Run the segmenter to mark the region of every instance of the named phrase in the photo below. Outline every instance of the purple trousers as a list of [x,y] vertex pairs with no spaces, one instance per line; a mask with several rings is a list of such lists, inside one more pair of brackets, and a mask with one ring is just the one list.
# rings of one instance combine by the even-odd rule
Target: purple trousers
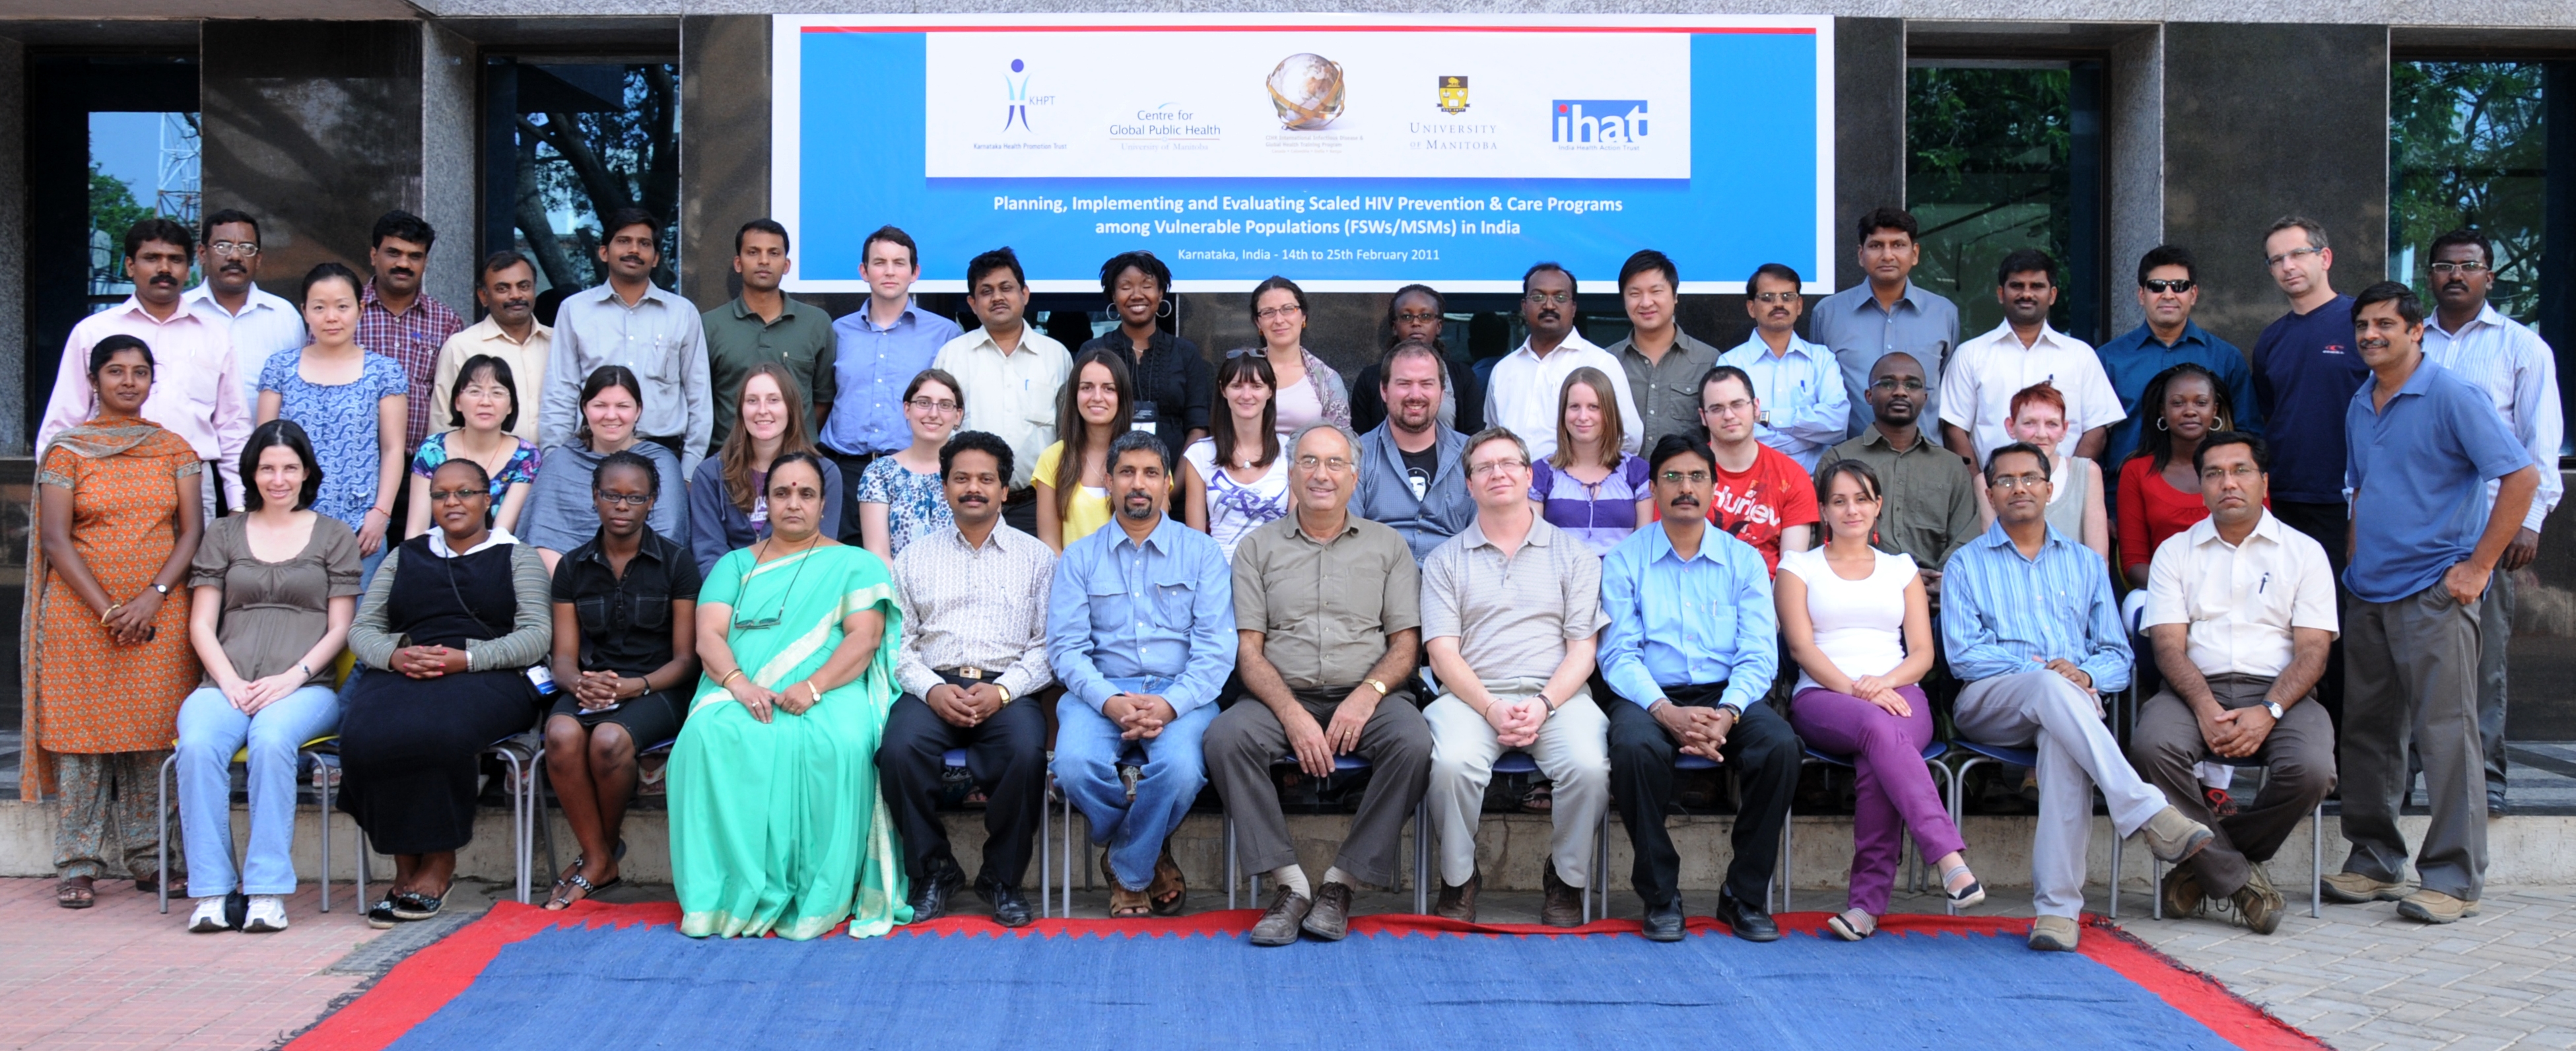
[[1920,755],[1936,733],[1929,702],[1917,686],[1898,687],[1913,713],[1901,719],[1865,700],[1815,687],[1797,692],[1791,706],[1791,721],[1805,745],[1823,753],[1850,758],[1856,768],[1855,853],[1849,879],[1848,907],[1875,916],[1886,914],[1906,831],[1910,829],[1927,864],[1965,846]]

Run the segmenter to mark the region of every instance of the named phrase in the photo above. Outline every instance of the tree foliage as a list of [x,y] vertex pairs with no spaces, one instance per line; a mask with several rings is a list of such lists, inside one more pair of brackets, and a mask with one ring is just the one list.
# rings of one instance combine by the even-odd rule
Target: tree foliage
[[[671,227],[679,205],[679,90],[675,66],[657,63],[628,66],[625,75],[622,108],[606,112],[552,112],[518,116],[519,194],[514,220],[549,284],[573,290],[601,283],[607,277],[597,258],[598,218],[623,207],[641,207],[665,223],[662,259],[653,279],[665,288],[676,285],[676,233]],[[569,238],[556,235],[547,216],[556,211],[568,211],[585,218]]]
[[[2064,262],[2071,229],[2071,74],[2062,68],[1923,67],[1908,71],[1908,206],[1923,224],[1923,256],[1914,280],[1960,303],[1964,330],[1979,330],[2000,322],[2000,312],[1991,295],[1994,266],[2010,251],[2037,246]],[[2056,320],[2063,325],[2069,300],[2060,297]]]
[[2546,179],[2541,64],[2508,62],[2399,62],[2391,67],[2390,234],[2392,269],[2414,248],[2412,272],[2391,276],[2409,282],[2430,297],[2424,252],[2438,234],[2462,227],[2483,231],[2493,242],[2497,280],[2490,299],[2501,312],[2529,323],[2536,313]]
[[[89,216],[91,229],[105,234],[107,243],[120,246],[126,231],[136,223],[153,215],[154,211],[137,200],[129,183],[125,180],[105,172],[97,162],[91,162],[89,172]],[[119,282],[124,280],[120,264],[112,253],[105,267],[108,281]]]

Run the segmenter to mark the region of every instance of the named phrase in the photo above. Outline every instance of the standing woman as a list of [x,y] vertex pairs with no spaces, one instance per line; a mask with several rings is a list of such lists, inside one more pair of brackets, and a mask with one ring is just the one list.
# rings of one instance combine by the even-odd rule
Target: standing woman
[[632,449],[607,455],[593,475],[595,508],[602,524],[594,540],[568,553],[553,576],[552,672],[557,691],[545,725],[547,770],[565,819],[582,851],[558,878],[545,908],[556,911],[617,884],[624,848],[619,829],[638,780],[637,753],[677,737],[684,717],[677,691],[687,685],[696,668],[694,614],[701,576],[687,549],[654,533],[646,523],[653,504],[662,497],[655,464]]
[[479,784],[479,754],[496,740],[531,727],[540,697],[526,671],[548,656],[553,621],[546,572],[535,550],[489,527],[489,477],[471,460],[451,460],[434,472],[430,495],[436,531],[404,542],[369,586],[348,644],[369,673],[355,676],[344,694],[340,749],[344,778],[339,800],[377,852],[394,856],[396,871],[387,895],[367,909],[371,927],[436,917],[453,882],[455,852],[471,839]]
[[542,461],[539,447],[513,433],[520,413],[517,390],[509,363],[497,356],[478,354],[467,359],[458,370],[450,397],[450,430],[428,437],[412,459],[405,539],[422,535],[429,529],[430,515],[427,497],[429,482],[437,467],[453,457],[473,460],[491,476],[495,526],[505,532],[517,530],[519,518]]
[[271,355],[260,374],[256,423],[287,418],[323,440],[314,447],[324,480],[312,508],[349,526],[357,536],[362,562],[362,580],[371,578],[386,556],[391,504],[403,463],[408,381],[401,365],[391,357],[365,349],[356,342],[361,282],[348,267],[326,261],[309,271],[302,283],[304,321],[313,341],[296,353]]
[[1530,497],[1546,521],[1583,539],[1595,555],[1603,557],[1655,515],[1646,457],[1622,454],[1623,428],[1611,379],[1601,370],[1586,366],[1569,373],[1560,388],[1560,405],[1556,452],[1533,466]]
[[[203,684],[186,698],[178,715],[177,779],[190,889],[198,903],[186,925],[194,933],[226,930],[225,897],[237,889],[250,897],[242,930],[265,934],[288,927],[282,899],[297,887],[291,852],[301,745],[335,730],[341,709],[329,675],[354,621],[361,569],[355,536],[345,524],[310,510],[323,479],[308,437],[292,420],[263,423],[249,436],[242,459],[246,512],[219,519],[209,527],[192,563],[191,641],[206,672]],[[251,841],[236,879],[230,800],[230,769],[235,752],[247,749]]]
[[1825,752],[1849,757],[1856,770],[1855,850],[1846,911],[1826,921],[1830,931],[1848,942],[1869,937],[1887,908],[1907,829],[1938,872],[1948,899],[1960,908],[1980,904],[1985,894],[1963,859],[1964,844],[1920,755],[1935,734],[1934,714],[1919,684],[1935,662],[1927,591],[1910,556],[1877,551],[1869,545],[1883,504],[1878,480],[1871,468],[1857,460],[1826,464],[1816,483],[1828,538],[1823,547],[1783,553],[1774,591],[1784,638],[1801,671],[1789,716],[1802,741]]
[[1057,441],[1042,450],[1031,476],[1038,497],[1038,537],[1058,551],[1109,522],[1112,515],[1107,495],[1106,455],[1111,441],[1132,428],[1132,380],[1122,360],[1112,351],[1095,349],[1078,356],[1058,400]]
[[154,358],[143,340],[119,333],[100,340],[89,353],[88,372],[98,404],[91,420],[56,434],[41,455],[35,479],[37,538],[30,557],[22,656],[25,671],[21,800],[59,791],[55,852],[58,906],[78,909],[93,905],[95,880],[108,871],[105,843],[111,822],[123,851],[123,867],[140,891],[152,891],[162,823],[152,801],[178,709],[201,674],[189,645],[186,609],[164,603],[170,591],[183,585],[201,536],[202,462],[183,438],[138,415],[154,384]]
[[1137,384],[1135,419],[1139,425],[1150,424],[1174,456],[1209,433],[1218,386],[1196,343],[1162,330],[1157,323],[1165,314],[1172,277],[1169,268],[1149,251],[1139,250],[1113,256],[1100,269],[1102,289],[1118,319],[1119,329],[1081,343],[1076,353],[1098,348],[1119,352]]
[[910,381],[903,396],[904,413],[912,436],[907,448],[874,460],[862,474],[856,493],[862,545],[887,565],[912,539],[947,528],[953,523],[939,468],[942,451],[962,420],[965,403],[962,388],[951,374],[935,368],[923,370]]
[[[788,451],[816,452],[803,407],[805,398],[791,372],[779,363],[765,362],[751,368],[737,393],[737,423],[716,455],[702,460],[688,489],[690,535],[688,540],[701,574],[726,553],[747,546],[768,531],[768,517],[763,480],[777,457]],[[825,490],[833,508],[844,507],[842,479],[837,466],[824,465]],[[838,523],[827,523],[833,532],[838,533]]]
[[[585,380],[580,392],[583,421],[568,444],[552,447],[544,453],[546,468],[537,479],[526,515],[527,542],[538,550],[545,570],[551,575],[564,553],[594,538],[599,526],[592,495],[595,470],[608,455],[631,448],[654,463],[662,492],[678,492],[686,485],[677,456],[658,442],[638,442],[635,427],[642,408],[639,378],[626,366],[608,365],[594,370]],[[667,538],[689,537],[686,501],[674,499],[658,501],[647,521],[656,533]]]
[[[2043,382],[2017,392],[2010,402],[2007,429],[2014,441],[2034,444],[2049,455],[2053,494],[2044,514],[2048,525],[2097,553],[2108,567],[2112,553],[2103,477],[2099,464],[2089,458],[2061,455],[2057,451],[2067,429],[2063,395],[2050,383]],[[1990,501],[1978,501],[1983,525],[1991,528],[1996,518]]]
[[2211,433],[2228,429],[2235,413],[2224,388],[2211,370],[2191,361],[2176,365],[2153,377],[2138,404],[2157,415],[2141,428],[2137,446],[2130,459],[2120,467],[2118,502],[2120,564],[2129,587],[2143,593],[2152,557],[2165,540],[2209,516],[2194,463],[2199,445]]
[[802,452],[782,454],[767,477],[772,533],[752,547],[725,555],[705,581],[696,613],[698,650],[704,670],[669,768],[671,862],[686,936],[814,938],[847,918],[851,937],[879,936],[911,918],[903,866],[873,763],[887,714],[898,692],[893,675],[901,624],[891,576],[874,555],[836,542],[825,529],[820,460]]
[[1302,338],[1307,325],[1306,300],[1301,288],[1286,277],[1274,276],[1257,285],[1251,297],[1252,318],[1263,341],[1262,347],[1230,352],[1229,357],[1253,353],[1267,358],[1275,375],[1276,429],[1284,436],[1317,422],[1333,422],[1347,429],[1352,423],[1347,387],[1337,373],[1303,346]]
[[1254,354],[1226,358],[1217,371],[1226,409],[1210,437],[1196,440],[1183,452],[1184,524],[1211,535],[1230,562],[1241,538],[1257,527],[1285,516],[1289,509],[1285,442],[1276,428],[1273,374],[1269,361]]

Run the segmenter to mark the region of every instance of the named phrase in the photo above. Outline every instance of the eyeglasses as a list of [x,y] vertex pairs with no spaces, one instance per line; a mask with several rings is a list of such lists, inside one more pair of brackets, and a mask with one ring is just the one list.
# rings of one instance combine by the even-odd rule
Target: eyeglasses
[[1712,473],[1704,470],[1680,471],[1667,470],[1658,475],[1658,480],[1666,484],[1679,484],[1685,482],[1693,484],[1707,484],[1713,480]]
[[1256,311],[1256,319],[1265,322],[1282,318],[1292,317],[1302,313],[1302,308],[1294,305],[1289,305],[1260,310]]
[[1267,358],[1266,348],[1256,347],[1230,349],[1226,354],[1226,358],[1231,359],[1249,356]]
[[2048,483],[2048,476],[2042,474],[2000,475],[1989,484],[1993,487],[2009,490],[2029,490]]
[[2454,274],[2471,275],[2488,271],[2489,267],[2485,263],[2474,261],[2451,262],[2445,261],[2431,263],[2428,268],[2432,274],[2446,276]]
[[1702,412],[1706,415],[1737,415],[1751,411],[1754,404],[1751,400],[1739,399],[1722,403],[1703,405]]
[[1301,470],[1312,471],[1320,467],[1337,474],[1350,470],[1354,466],[1352,461],[1341,457],[1321,458],[1311,455],[1301,455],[1294,460],[1294,465]]
[[458,392],[461,397],[490,398],[508,399],[512,396],[510,390],[501,386],[485,384],[475,384],[463,388]]
[[1527,462],[1517,459],[1500,459],[1479,462],[1470,466],[1468,472],[1471,477],[1482,478],[1507,470],[1527,469]]
[[904,403],[914,410],[925,413],[949,414],[959,412],[962,406],[957,402],[924,397],[916,397]]
[[431,502],[438,503],[453,501],[462,501],[479,496],[488,496],[488,492],[481,488],[468,487],[452,489],[433,489],[428,494]]
[[2188,292],[2197,286],[2194,279],[2149,279],[2141,282],[2142,287],[2153,294],[2179,294]]
[[2314,247],[2299,247],[2277,255],[2266,256],[2267,267],[2278,268],[2286,262],[2320,254],[2324,250]]
[[1569,292],[1551,292],[1531,291],[1524,294],[1523,299],[1528,304],[1541,306],[1570,304],[1574,298]]
[[1444,320],[1441,314],[1430,312],[1418,312],[1408,311],[1395,314],[1395,321],[1401,324],[1425,324],[1438,323]]
[[1754,300],[1766,304],[1778,304],[1795,303],[1801,301],[1803,297],[1800,292],[1789,291],[1787,292],[1774,292],[1754,293],[1749,296]]
[[1925,389],[1925,384],[1920,378],[1912,377],[1882,377],[1869,384],[1869,389],[1885,392],[1892,392],[1901,389],[1906,391],[1919,392]]
[[207,244],[208,249],[213,255],[247,259],[254,258],[259,255],[262,248],[255,242],[213,241]]
[[653,499],[649,494],[631,493],[614,493],[595,490],[594,495],[595,500],[615,506],[643,507]]

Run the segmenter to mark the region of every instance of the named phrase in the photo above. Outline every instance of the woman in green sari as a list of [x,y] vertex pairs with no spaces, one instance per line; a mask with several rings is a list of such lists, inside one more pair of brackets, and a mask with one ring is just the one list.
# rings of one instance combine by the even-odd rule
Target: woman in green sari
[[782,454],[765,479],[770,536],[718,560],[703,583],[696,616],[703,675],[669,766],[672,861],[687,936],[817,938],[847,917],[851,937],[881,936],[910,918],[903,866],[890,812],[881,798],[874,759],[887,713],[898,692],[893,675],[901,626],[891,575],[874,554],[838,543],[827,532],[822,466],[810,452]]

